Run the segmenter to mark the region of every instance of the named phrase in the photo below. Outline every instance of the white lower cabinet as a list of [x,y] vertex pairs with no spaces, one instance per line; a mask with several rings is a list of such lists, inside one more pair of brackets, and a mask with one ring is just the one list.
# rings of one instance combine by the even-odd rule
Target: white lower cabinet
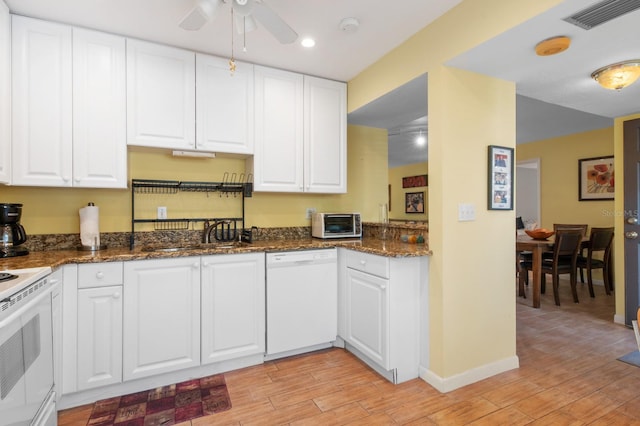
[[77,383],[75,390],[80,391],[122,382],[122,352],[123,262],[110,262],[108,263],[82,264],[77,267],[77,363],[76,379]]
[[421,344],[421,329],[423,333],[426,327],[421,327],[421,305],[425,306],[424,301],[427,279],[427,261],[425,257],[386,257],[345,249],[339,249],[339,334],[344,340],[348,349],[393,383],[400,383],[418,377],[419,373]]
[[218,255],[202,257],[201,310],[201,325],[202,339],[201,362],[205,364],[228,360],[244,356],[265,353],[265,253]]
[[77,390],[84,390],[115,383],[122,382],[122,285],[83,289],[78,290],[78,351]]
[[348,312],[346,340],[363,353],[387,370],[390,370],[389,359],[389,299],[387,295],[389,280],[348,268],[346,288]]
[[185,257],[181,258],[144,260],[126,262],[124,266],[124,290],[123,377],[125,381],[183,369],[200,365],[200,257]]

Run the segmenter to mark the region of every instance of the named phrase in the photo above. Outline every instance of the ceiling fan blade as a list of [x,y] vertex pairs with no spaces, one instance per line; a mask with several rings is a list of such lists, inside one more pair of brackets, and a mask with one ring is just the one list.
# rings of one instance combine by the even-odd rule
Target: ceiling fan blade
[[197,0],[195,5],[183,18],[178,25],[184,29],[190,31],[195,31],[200,29],[208,22],[214,18],[216,13],[219,8],[221,0]]
[[253,7],[252,16],[282,44],[290,44],[297,40],[298,34],[274,11],[264,3],[256,1]]

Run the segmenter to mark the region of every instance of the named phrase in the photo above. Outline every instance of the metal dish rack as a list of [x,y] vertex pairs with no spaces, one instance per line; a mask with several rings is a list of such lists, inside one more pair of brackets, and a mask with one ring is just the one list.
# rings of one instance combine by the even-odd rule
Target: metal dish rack
[[135,217],[135,200],[137,194],[157,194],[170,195],[182,192],[218,193],[241,198],[241,216],[223,219],[241,222],[241,229],[244,229],[245,198],[252,197],[253,186],[251,182],[243,182],[243,175],[241,175],[240,182],[234,182],[235,178],[227,182],[228,173],[225,173],[225,182],[189,182],[162,180],[132,179],[131,184],[131,225],[130,250],[135,246],[135,225],[139,223],[152,223],[155,230],[169,231],[178,230],[188,230],[191,223],[212,221],[212,218],[185,218],[163,219],[143,219]]

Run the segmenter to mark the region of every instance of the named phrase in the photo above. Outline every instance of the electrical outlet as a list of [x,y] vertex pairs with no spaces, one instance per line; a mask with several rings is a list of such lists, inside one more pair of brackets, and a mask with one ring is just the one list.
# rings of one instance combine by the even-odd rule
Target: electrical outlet
[[311,219],[312,215],[317,212],[315,208],[307,208],[306,211],[306,219]]
[[163,206],[159,206],[158,208],[157,206],[157,219],[167,219],[167,207]]

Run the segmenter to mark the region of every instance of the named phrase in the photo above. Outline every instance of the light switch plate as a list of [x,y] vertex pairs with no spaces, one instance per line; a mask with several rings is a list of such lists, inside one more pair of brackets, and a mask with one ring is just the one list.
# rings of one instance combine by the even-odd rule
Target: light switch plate
[[458,203],[458,222],[467,221],[475,221],[475,207],[473,204],[465,203]]

